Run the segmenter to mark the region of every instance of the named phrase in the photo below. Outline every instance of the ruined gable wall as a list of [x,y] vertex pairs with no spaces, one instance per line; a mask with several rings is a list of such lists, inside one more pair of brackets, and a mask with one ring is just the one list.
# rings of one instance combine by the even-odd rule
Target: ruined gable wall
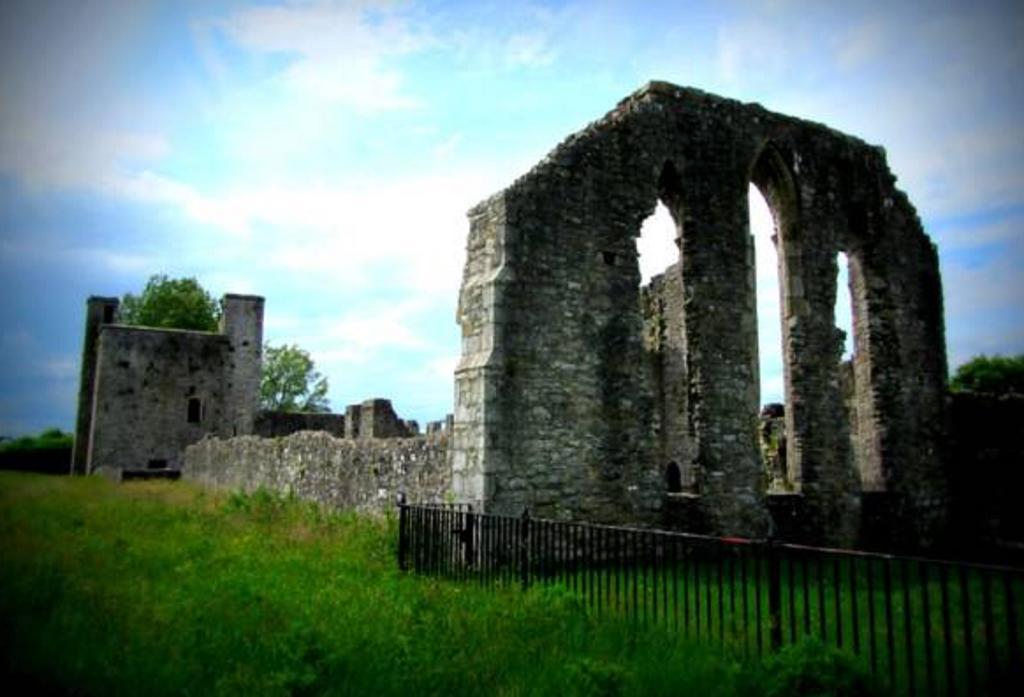
[[[790,480],[807,505],[808,527],[830,541],[850,541],[857,531],[857,465],[874,463],[888,486],[904,473],[918,483],[932,479],[936,464],[913,454],[933,451],[935,434],[920,415],[942,411],[936,388],[945,382],[940,295],[932,247],[887,169],[882,151],[825,127],[693,90],[652,82],[598,122],[569,138],[528,174],[470,212],[471,228],[459,314],[465,343],[457,375],[453,465],[458,495],[504,512],[518,512],[524,505],[545,514],[634,522],[656,514],[662,502],[657,406],[663,390],[653,381],[643,342],[634,236],[660,196],[680,221],[687,420],[695,488],[715,531],[757,534],[766,531],[765,482],[757,447],[757,345],[746,191],[752,179],[766,194],[780,227]],[[873,445],[854,455],[838,380],[842,336],[833,323],[837,254],[842,249],[850,255],[859,356],[855,368],[860,442]],[[914,508],[924,499],[904,487],[900,493]],[[915,413],[908,399],[925,400]],[[911,359],[932,354],[923,364]]]
[[404,494],[407,501],[421,503],[442,502],[450,495],[451,484],[446,435],[431,437],[347,440],[336,438],[324,432],[301,432],[282,438],[239,437],[227,439],[210,437],[190,446],[185,450],[183,475],[202,484],[227,489],[249,491],[265,488],[320,502],[335,508],[353,509],[365,512],[381,512],[394,509],[398,494]]
[[[231,435],[231,414],[228,409],[228,390],[225,379],[231,360],[229,339],[223,335],[200,332],[150,329],[108,324],[100,330],[95,398],[93,405],[89,472],[101,467],[124,468],[144,468],[152,460],[164,460],[170,468],[178,467],[183,449],[208,433]],[[200,398],[202,410],[200,423],[187,422],[189,398]]]

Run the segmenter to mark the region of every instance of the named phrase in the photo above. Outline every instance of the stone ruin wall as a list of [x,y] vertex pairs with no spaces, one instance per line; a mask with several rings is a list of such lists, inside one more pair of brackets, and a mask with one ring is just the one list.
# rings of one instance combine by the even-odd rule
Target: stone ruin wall
[[[927,545],[941,527],[947,495],[941,463],[946,373],[942,303],[936,251],[887,166],[883,150],[822,126],[690,89],[652,82],[597,122],[567,139],[528,174],[471,210],[467,257],[458,309],[463,355],[457,368],[452,474],[457,497],[492,511],[618,522],[657,522],[665,511],[665,468],[678,457],[687,487],[712,532],[760,535],[769,531],[766,479],[758,445],[758,354],[752,242],[747,203],[748,183],[759,186],[775,216],[781,289],[786,392],[787,486],[798,498],[805,538],[849,544],[858,532],[860,491],[885,492],[907,537]],[[641,289],[635,238],[660,199],[676,221],[680,258],[651,289]],[[855,334],[851,400],[841,395],[843,333],[835,327],[836,257],[841,250],[849,257]]]
[[227,439],[209,437],[187,448],[184,455],[183,476],[208,486],[249,492],[263,488],[294,495],[335,508],[377,513],[394,510],[399,494],[416,503],[443,502],[451,494],[447,431],[437,431],[426,437],[341,439],[324,432],[304,431],[280,438],[239,437]]
[[213,434],[184,450],[183,476],[208,486],[249,491],[264,488],[294,495],[340,509],[379,512],[393,509],[399,496],[416,503],[442,502],[450,498],[452,489],[448,453],[451,418],[426,424],[426,434],[420,435],[417,422],[399,419],[389,399],[374,398],[347,407],[345,414],[261,412],[256,419],[256,435],[227,438]]
[[[257,413],[253,435],[266,438],[281,437],[302,431],[325,431],[338,438],[356,439],[363,438],[408,438],[420,435],[420,425],[414,420],[402,420],[395,412],[389,399],[373,398],[360,403],[347,406],[344,414],[331,413],[262,411]],[[438,433],[448,427],[447,420],[426,423],[427,435]]]
[[261,367],[263,298],[228,294],[222,300],[223,314],[219,333],[117,325],[117,298],[90,298],[87,305],[83,367],[72,471],[83,474],[101,469],[115,474],[128,469],[179,469],[183,448],[209,434],[225,436],[252,433]]

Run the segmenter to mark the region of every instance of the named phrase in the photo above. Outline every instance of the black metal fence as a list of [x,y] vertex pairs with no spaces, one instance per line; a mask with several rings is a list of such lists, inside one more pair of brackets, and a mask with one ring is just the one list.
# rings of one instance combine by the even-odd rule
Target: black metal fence
[[1002,694],[1008,689],[1024,689],[1024,664],[1019,630],[1024,609],[1024,569],[829,549],[740,538],[728,538],[537,519],[479,514],[464,506],[401,505],[399,532],[399,565],[403,569],[484,585],[549,583],[562,585],[577,594],[590,613],[619,616],[642,625],[661,625],[694,638],[758,655],[810,636],[848,651],[899,693],[938,695]]

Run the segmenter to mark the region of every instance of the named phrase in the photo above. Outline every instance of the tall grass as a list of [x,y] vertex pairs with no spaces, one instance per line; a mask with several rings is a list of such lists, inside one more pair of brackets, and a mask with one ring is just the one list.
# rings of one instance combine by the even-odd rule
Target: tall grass
[[712,695],[869,694],[878,690],[858,667],[821,645],[808,641],[763,662],[696,646],[661,628],[636,626],[583,612],[571,594],[557,587],[536,587],[524,593],[516,584],[491,590],[398,573],[395,563],[395,522],[337,513],[263,492],[247,496],[212,494],[184,483],[148,482],[114,485],[101,478],[56,478],[0,473],[0,657],[6,674],[33,689],[78,694],[227,694],[520,695],[537,694]]

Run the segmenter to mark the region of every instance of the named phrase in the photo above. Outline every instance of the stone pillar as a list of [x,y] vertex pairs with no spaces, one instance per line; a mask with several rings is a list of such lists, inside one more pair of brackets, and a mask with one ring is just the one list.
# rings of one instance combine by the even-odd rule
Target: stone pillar
[[362,404],[346,405],[345,414],[345,425],[344,438],[351,440],[358,439],[360,435],[362,423]]
[[684,218],[681,241],[682,277],[684,290],[686,347],[688,352],[689,408],[691,429],[696,441],[697,492],[701,495],[704,514],[715,534],[766,535],[769,519],[764,501],[765,479],[760,460],[757,434],[758,394],[755,365],[757,335],[755,302],[749,280],[747,180],[739,171],[700,164],[692,165],[686,173],[683,208]]
[[378,398],[363,401],[360,411],[360,419],[361,423],[359,437],[364,439],[373,438],[386,438],[401,437],[405,435],[405,428],[395,413],[390,400]]
[[99,328],[104,324],[110,324],[116,321],[119,302],[117,298],[92,296],[87,299],[81,364],[80,381],[75,436],[71,467],[71,474],[88,474],[88,467],[97,357]]
[[881,208],[873,214],[874,235],[866,236],[856,253],[863,278],[865,319],[860,322],[866,326],[870,383],[862,399],[871,401],[862,408],[874,417],[859,424],[861,439],[876,444],[878,470],[875,490],[886,490],[891,500],[894,525],[893,544],[909,547],[927,547],[942,541],[948,495],[945,471],[944,433],[946,426],[944,398],[947,378],[941,287],[936,250],[924,234],[912,208],[902,195],[894,191],[883,197]]
[[803,496],[808,541],[851,546],[856,540],[859,516],[859,487],[850,450],[848,419],[840,389],[840,365],[843,347],[843,333],[835,326],[834,311],[837,283],[835,216],[826,197],[817,194],[817,187],[803,190],[800,214],[780,235],[783,293],[783,358],[787,369],[786,392],[787,469],[790,481]]
[[231,343],[232,360],[226,376],[225,393],[227,397],[226,411],[227,425],[232,435],[249,435],[253,433],[258,405],[262,365],[264,298],[257,296],[227,294],[222,300],[221,332],[228,337]]
[[451,456],[452,486],[456,499],[482,510],[493,491],[495,477],[503,472],[502,444],[498,439],[502,414],[497,403],[503,366],[503,355],[497,348],[501,333],[504,278],[504,247],[506,230],[505,199],[503,193],[485,201],[470,211],[470,233],[467,248],[467,259],[456,317],[462,330],[462,348],[460,361],[455,372],[455,411],[451,431]]

